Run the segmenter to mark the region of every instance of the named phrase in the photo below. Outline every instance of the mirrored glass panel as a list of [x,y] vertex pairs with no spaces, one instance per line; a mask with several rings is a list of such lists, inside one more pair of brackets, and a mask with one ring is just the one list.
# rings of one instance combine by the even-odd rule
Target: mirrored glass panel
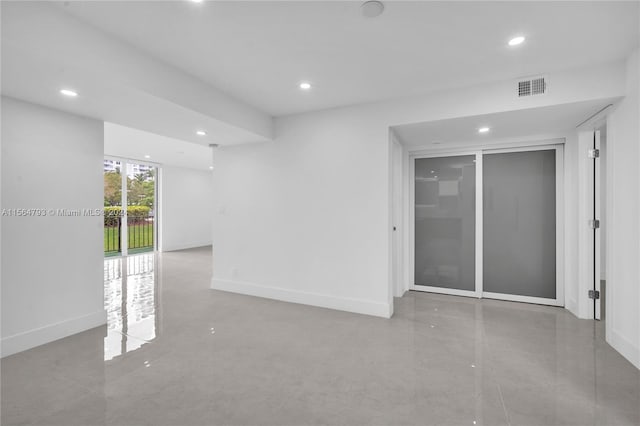
[[475,155],[415,159],[415,285],[475,291],[475,198],[476,172]]
[[485,154],[483,160],[483,291],[487,292],[552,299],[556,297],[556,150],[541,150],[537,151]]

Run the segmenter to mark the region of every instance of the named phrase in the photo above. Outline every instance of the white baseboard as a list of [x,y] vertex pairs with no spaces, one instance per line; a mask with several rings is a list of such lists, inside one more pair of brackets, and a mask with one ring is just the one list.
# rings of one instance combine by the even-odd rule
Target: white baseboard
[[579,316],[577,301],[574,299],[567,298],[566,305],[565,303],[565,308],[574,315],[574,316],[578,318]]
[[94,313],[64,321],[25,332],[2,338],[1,343],[1,357],[5,357],[20,352],[87,330],[106,324],[107,316],[105,310],[101,310]]
[[163,245],[160,251],[165,252],[183,250],[187,249],[203,247],[212,245],[211,241],[207,241],[209,242],[201,242],[191,243],[172,245],[167,245],[169,246]]
[[259,297],[294,303],[326,308],[380,317],[386,318],[390,318],[393,312],[393,306],[387,303],[382,303],[365,300],[348,298],[341,298],[322,294],[305,292],[251,283],[212,278],[211,289]]
[[640,369],[640,349],[636,346],[630,341],[614,330],[610,330],[612,331],[606,335],[606,341],[617,351],[633,364],[636,368]]

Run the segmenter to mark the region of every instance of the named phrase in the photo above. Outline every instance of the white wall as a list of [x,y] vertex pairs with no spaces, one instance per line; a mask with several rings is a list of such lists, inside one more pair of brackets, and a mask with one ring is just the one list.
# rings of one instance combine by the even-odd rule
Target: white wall
[[607,119],[607,151],[609,166],[607,180],[607,263],[607,302],[606,337],[608,342],[635,365],[640,368],[640,269],[640,215],[640,175],[639,171],[640,149],[639,67],[639,54],[637,50],[627,61],[626,96]]
[[392,289],[393,297],[401,297],[407,289],[406,285],[404,261],[405,261],[405,243],[404,235],[406,226],[405,219],[405,181],[407,168],[405,166],[404,161],[407,156],[406,148],[402,146],[396,135],[391,130],[390,135],[390,179],[391,183],[390,188],[390,214],[391,222],[389,227],[392,244],[390,262]]
[[103,305],[103,236],[101,216],[66,217],[53,217],[48,209],[100,209],[102,205],[103,182],[102,173],[103,149],[103,123],[97,121],[3,97],[2,102],[2,209],[46,209],[46,217],[2,217],[2,274],[1,304],[2,357],[103,324],[107,321]]
[[350,107],[280,118],[276,122],[275,142],[219,149],[214,174],[214,269],[213,288],[388,317],[392,311],[389,262],[391,249],[390,224],[390,161],[389,126],[408,123],[475,115],[620,96],[624,94],[624,66],[620,63],[589,69],[553,74],[553,88],[544,96],[527,99],[516,99],[513,81],[437,93],[412,99]]
[[212,244],[212,218],[213,214],[211,194],[212,188],[212,172],[180,167],[164,166],[161,169],[160,182],[160,233],[161,251],[177,250],[208,245]]
[[579,214],[579,178],[578,174],[579,164],[579,147],[577,134],[572,133],[565,136],[564,159],[565,174],[564,178],[565,189],[564,193],[565,197],[565,253],[564,257],[565,261],[565,307],[575,315],[580,317],[580,307],[582,304],[579,296],[581,288],[579,277],[580,273],[579,266],[579,253],[580,247],[578,241],[580,221],[578,218]]
[[214,173],[214,288],[382,316],[390,316],[388,280],[388,223],[389,157],[388,130],[383,122],[375,123],[366,117],[350,114],[321,113],[280,119],[277,123],[278,138],[275,142],[231,148],[218,148]]

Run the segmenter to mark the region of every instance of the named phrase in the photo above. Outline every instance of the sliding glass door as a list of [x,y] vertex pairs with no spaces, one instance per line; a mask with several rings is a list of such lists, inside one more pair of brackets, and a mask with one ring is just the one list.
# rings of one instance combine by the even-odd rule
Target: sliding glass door
[[498,295],[524,296],[538,299],[555,300],[557,295],[556,290],[556,151],[553,149],[523,152],[509,152],[485,154],[483,160],[484,235],[483,244],[483,290],[485,297],[501,297]]
[[439,289],[452,294],[469,294],[476,291],[475,279],[476,187],[476,155],[460,155],[443,157],[415,159],[415,193],[415,258],[414,271],[415,285],[427,289]]
[[562,282],[558,258],[562,241],[559,218],[562,206],[562,146],[541,146],[506,150],[489,150],[466,154],[454,154],[413,158],[413,168],[413,272],[414,277],[412,289],[457,295],[493,298],[556,305],[563,305]]
[[127,243],[128,253],[132,254],[150,251],[154,251],[156,228],[155,224],[156,186],[156,168],[149,165],[132,162],[127,162]]
[[104,238],[104,256],[120,256],[122,252],[121,234],[122,232],[122,207],[123,163],[119,160],[105,159],[103,168],[104,190],[104,226],[103,230]]
[[118,256],[152,251],[156,250],[157,220],[157,166],[134,161],[106,158],[104,162],[104,250],[105,256]]

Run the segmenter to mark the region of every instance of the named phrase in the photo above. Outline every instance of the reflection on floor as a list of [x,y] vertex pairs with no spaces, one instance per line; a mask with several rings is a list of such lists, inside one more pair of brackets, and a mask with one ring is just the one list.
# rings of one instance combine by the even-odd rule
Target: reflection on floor
[[396,301],[394,317],[390,320],[209,290],[212,259],[211,249],[195,249],[143,257],[105,268],[110,326],[98,328],[2,359],[2,400],[1,421],[3,425],[301,425],[324,424],[363,425],[640,425],[640,373],[603,340],[603,323],[576,319],[565,309],[413,292]]
[[151,342],[156,336],[156,322],[158,318],[157,311],[158,307],[155,274],[155,253],[130,256],[125,258],[112,258],[104,260],[104,287],[105,309],[107,313],[107,336],[104,343],[105,353],[105,362],[115,357],[139,348],[146,343]]

